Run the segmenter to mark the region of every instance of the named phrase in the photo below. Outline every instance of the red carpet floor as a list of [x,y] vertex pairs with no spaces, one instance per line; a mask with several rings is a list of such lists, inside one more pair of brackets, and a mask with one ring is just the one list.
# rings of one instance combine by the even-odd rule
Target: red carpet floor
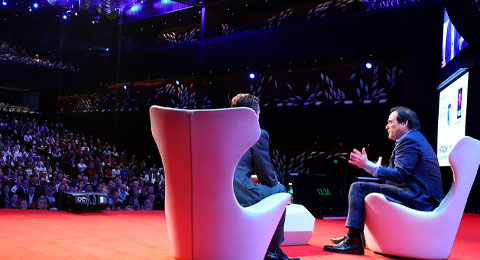
[[[89,213],[77,214],[59,211],[13,210],[0,209],[0,259],[4,260],[27,259],[116,259],[136,260],[151,259],[172,260],[166,229],[165,215],[163,211],[130,211]],[[365,256],[344,255],[325,252],[321,248],[328,243],[329,237],[342,235],[346,230],[343,226],[345,220],[316,220],[315,233],[309,245],[283,247],[287,255],[301,257],[302,260],[333,259],[390,259],[367,250]],[[480,259],[480,214],[465,213],[463,217],[451,255],[450,260],[471,259]]]

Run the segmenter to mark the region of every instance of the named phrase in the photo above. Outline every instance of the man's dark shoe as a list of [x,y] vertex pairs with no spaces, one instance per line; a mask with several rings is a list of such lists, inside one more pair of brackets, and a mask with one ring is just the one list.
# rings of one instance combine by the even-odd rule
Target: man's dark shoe
[[[336,237],[330,239],[334,244],[338,244],[342,242],[348,238],[348,234],[347,234],[342,237],[338,237],[334,238]],[[361,237],[364,249],[366,246],[365,241],[365,237],[363,233],[362,232]]]
[[342,242],[348,238],[348,234],[345,235],[341,237],[334,237],[330,239],[334,244],[338,244]]
[[288,257],[278,246],[274,251],[272,251],[268,250],[265,256],[264,260],[300,260],[300,258],[293,257],[293,258]]
[[363,243],[361,238],[353,238],[347,237],[345,240],[336,245],[331,246],[329,245],[324,246],[324,251],[326,251],[338,253],[351,254],[362,255],[364,254],[364,250]]

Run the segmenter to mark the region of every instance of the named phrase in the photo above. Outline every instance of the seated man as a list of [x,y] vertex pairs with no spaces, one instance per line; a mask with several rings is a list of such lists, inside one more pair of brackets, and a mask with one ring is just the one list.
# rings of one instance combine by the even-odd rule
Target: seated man
[[[269,153],[269,134],[262,128],[259,140],[243,155],[235,169],[234,178],[234,189],[235,195],[239,203],[244,207],[252,205],[265,198],[276,193],[285,192],[285,188],[282,184],[278,182],[277,177],[272,165]],[[299,258],[289,258],[279,247],[284,239],[284,233],[285,211],[280,220],[266,253],[265,260],[299,260]],[[257,97],[249,94],[238,94],[232,100],[232,107],[247,107],[252,108],[256,113],[258,119],[260,111],[259,101]],[[255,183],[250,179],[254,174],[258,178],[253,178]]]
[[381,156],[376,164],[368,160],[365,148],[361,152],[355,149],[350,155],[349,163],[363,169],[375,177],[382,179],[386,183],[356,182],[351,185],[349,193],[349,206],[347,220],[345,226],[350,230],[344,237],[330,239],[336,245],[323,247],[325,251],[354,254],[364,254],[364,241],[362,236],[364,227],[365,215],[364,198],[372,192],[384,194],[387,199],[404,205],[413,209],[424,211],[430,211],[437,207],[443,198],[442,179],[437,157],[427,140],[419,130],[421,125],[415,112],[405,107],[396,107],[391,109],[386,128],[389,139],[395,141],[395,147],[392,153],[388,167],[381,166]]

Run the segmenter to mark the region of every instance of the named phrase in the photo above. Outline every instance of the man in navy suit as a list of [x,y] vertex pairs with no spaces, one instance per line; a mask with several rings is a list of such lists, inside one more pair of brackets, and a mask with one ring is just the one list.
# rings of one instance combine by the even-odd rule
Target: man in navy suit
[[[241,158],[235,170],[233,183],[235,195],[240,205],[246,207],[252,205],[265,198],[276,193],[285,192],[285,187],[278,181],[276,173],[273,168],[270,157],[269,150],[269,136],[267,132],[262,129],[259,139]],[[284,212],[275,231],[265,256],[265,260],[299,260],[299,258],[289,258],[279,247],[284,239],[284,232],[285,212]],[[238,94],[232,100],[232,107],[248,107],[254,110],[258,119],[260,112],[259,99],[253,95],[247,94]]]
[[421,125],[415,112],[405,107],[396,107],[391,109],[386,128],[389,139],[395,141],[395,147],[392,153],[388,167],[381,166],[381,156],[376,164],[368,160],[365,148],[361,152],[355,149],[350,155],[349,163],[365,170],[373,176],[382,179],[386,183],[356,182],[351,185],[349,193],[349,207],[347,220],[345,226],[350,230],[344,237],[330,239],[336,245],[323,247],[325,251],[354,254],[364,254],[364,247],[363,232],[365,216],[364,198],[369,194],[374,192],[384,194],[387,199],[404,205],[410,208],[423,211],[430,211],[437,207],[443,198],[442,180],[437,157],[427,140],[419,130]]

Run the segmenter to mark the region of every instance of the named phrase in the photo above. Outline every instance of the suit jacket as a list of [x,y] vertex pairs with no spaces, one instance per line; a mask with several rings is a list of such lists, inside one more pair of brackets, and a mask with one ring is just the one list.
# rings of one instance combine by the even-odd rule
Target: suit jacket
[[21,197],[27,198],[28,196],[28,187],[26,193],[23,188],[23,185],[19,187],[18,188],[16,191],[17,196],[18,194],[18,198],[23,198]]
[[[247,206],[252,205],[266,197],[278,192],[279,191],[272,192],[272,189],[278,188],[278,185],[282,186],[284,192],[285,188],[278,182],[277,177],[272,165],[269,152],[269,136],[266,130],[261,129],[261,133],[259,139],[242,157],[236,167],[234,175],[234,192],[239,203],[243,206]],[[251,176],[256,174],[261,184],[254,184],[250,179]]]
[[391,184],[382,186],[382,192],[388,199],[402,204],[408,207],[419,210],[428,211],[432,210],[438,206],[443,197],[442,178],[437,157],[431,146],[421,132],[417,130],[411,130],[396,141],[388,167],[379,167],[378,176],[386,180],[386,184]]

